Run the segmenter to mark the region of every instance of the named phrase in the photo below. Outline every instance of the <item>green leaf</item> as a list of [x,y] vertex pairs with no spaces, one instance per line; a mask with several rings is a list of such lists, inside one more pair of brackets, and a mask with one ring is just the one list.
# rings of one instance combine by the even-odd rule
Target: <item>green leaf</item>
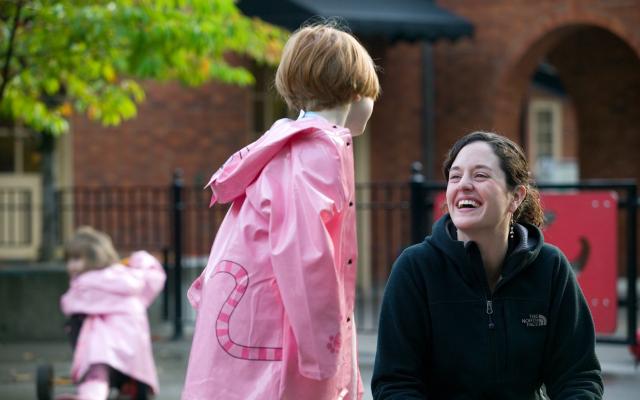
[[[69,131],[67,116],[80,113],[107,125],[117,125],[137,115],[137,105],[145,99],[144,90],[137,81],[145,79],[165,80],[176,79],[196,87],[212,80],[237,85],[250,85],[255,79],[245,68],[229,65],[226,57],[232,53],[253,58],[259,63],[276,64],[288,35],[286,31],[241,14],[232,0],[30,0],[23,10],[14,45],[14,56],[9,62],[11,79],[0,97],[0,111],[2,115],[36,130],[57,135]],[[10,27],[8,20],[0,22],[0,54],[5,54]],[[59,107],[60,103],[65,103],[64,116]]]
[[51,95],[53,95],[57,93],[60,89],[60,85],[58,80],[54,78],[49,78],[44,80],[43,84],[46,94]]

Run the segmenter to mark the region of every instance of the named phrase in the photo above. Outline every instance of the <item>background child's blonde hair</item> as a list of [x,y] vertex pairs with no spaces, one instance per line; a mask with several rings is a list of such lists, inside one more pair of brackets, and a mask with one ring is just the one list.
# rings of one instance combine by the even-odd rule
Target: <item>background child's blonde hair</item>
[[381,91],[375,65],[365,48],[350,34],[338,28],[336,23],[322,23],[303,27],[294,32],[284,47],[282,58],[276,73],[275,84],[278,92],[292,110],[313,110],[318,111],[342,105],[354,100],[357,95],[376,99]]
[[101,269],[109,266],[119,261],[119,256],[113,245],[111,238],[106,234],[88,226],[83,226],[78,229],[70,240],[65,244],[65,257],[67,260],[75,258],[85,259],[85,270]]

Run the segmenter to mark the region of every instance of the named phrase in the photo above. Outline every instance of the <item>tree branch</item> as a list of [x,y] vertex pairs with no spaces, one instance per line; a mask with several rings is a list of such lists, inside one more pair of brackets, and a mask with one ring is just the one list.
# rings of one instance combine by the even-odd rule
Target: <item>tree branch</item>
[[8,48],[4,65],[2,71],[2,81],[0,85],[0,103],[1,103],[7,86],[10,79],[10,64],[14,48],[15,40],[16,35],[18,26],[20,22],[20,15],[25,2],[19,0],[16,5],[16,12],[14,16],[13,23],[10,34],[9,39]]

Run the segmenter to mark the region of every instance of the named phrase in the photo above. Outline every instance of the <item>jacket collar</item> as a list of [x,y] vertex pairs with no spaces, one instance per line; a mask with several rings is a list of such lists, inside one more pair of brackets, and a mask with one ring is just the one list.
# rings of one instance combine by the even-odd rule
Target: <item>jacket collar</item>
[[[433,224],[432,235],[425,239],[437,248],[452,262],[459,273],[466,282],[470,284],[486,279],[483,269],[479,248],[475,242],[469,241],[465,243],[457,239],[457,232],[449,214],[446,214]],[[503,282],[507,281],[528,267],[536,258],[544,242],[542,232],[536,227],[531,224],[514,224],[514,239],[510,242],[503,265],[502,272]]]

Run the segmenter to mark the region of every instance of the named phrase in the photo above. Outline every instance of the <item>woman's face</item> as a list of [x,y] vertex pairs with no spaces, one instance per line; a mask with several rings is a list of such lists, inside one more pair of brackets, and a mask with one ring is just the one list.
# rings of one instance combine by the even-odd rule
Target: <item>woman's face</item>
[[369,97],[364,97],[358,96],[350,105],[349,111],[344,126],[350,130],[352,136],[356,136],[361,135],[364,131],[367,123],[372,114],[374,104],[374,100]]
[[464,235],[476,234],[480,232],[507,232],[511,216],[522,200],[515,199],[523,193],[519,190],[514,196],[507,188],[505,174],[501,168],[499,159],[495,154],[490,144],[480,141],[475,141],[462,148],[455,159],[450,170],[446,194],[447,206],[453,222],[460,233]]

